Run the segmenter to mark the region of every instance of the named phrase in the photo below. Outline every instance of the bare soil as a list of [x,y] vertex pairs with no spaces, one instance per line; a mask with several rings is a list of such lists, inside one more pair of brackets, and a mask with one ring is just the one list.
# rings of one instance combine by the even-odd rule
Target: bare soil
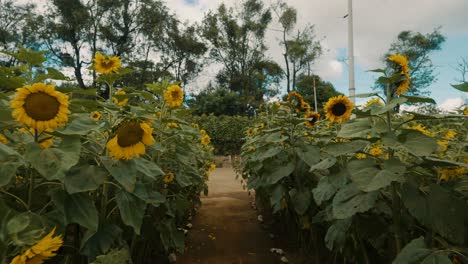
[[186,264],[200,263],[205,264],[273,264],[280,263],[280,257],[270,252],[270,248],[274,247],[273,241],[269,237],[268,232],[262,229],[257,219],[256,211],[250,205],[253,199],[242,187],[240,181],[235,179],[235,174],[232,168],[218,168],[212,173],[209,183],[209,196],[202,198],[202,205],[193,221],[193,229],[189,232],[187,244],[186,253],[178,258],[177,263]]

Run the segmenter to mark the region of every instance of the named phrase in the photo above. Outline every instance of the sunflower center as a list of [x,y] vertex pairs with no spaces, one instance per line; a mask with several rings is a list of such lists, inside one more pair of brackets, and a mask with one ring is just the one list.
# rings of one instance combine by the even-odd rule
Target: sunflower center
[[55,97],[43,92],[38,92],[29,95],[25,100],[25,102],[23,106],[28,116],[37,121],[45,121],[53,119],[58,114],[60,105],[59,101]]
[[345,113],[347,109],[345,104],[340,102],[341,103],[337,103],[332,107],[332,111],[333,115],[337,116],[341,116],[341,115],[345,114]]
[[313,116],[310,122],[310,123],[315,124],[317,121],[317,117]]
[[134,145],[141,141],[144,132],[139,123],[135,122],[133,122],[125,124],[118,128],[117,133],[118,138],[117,139],[119,146],[124,147],[126,147]]
[[177,99],[175,98],[179,98],[179,92],[177,91],[172,91],[171,94],[172,98]]
[[102,67],[110,69],[108,68],[112,68],[113,64],[114,64],[112,60],[106,59],[102,61]]

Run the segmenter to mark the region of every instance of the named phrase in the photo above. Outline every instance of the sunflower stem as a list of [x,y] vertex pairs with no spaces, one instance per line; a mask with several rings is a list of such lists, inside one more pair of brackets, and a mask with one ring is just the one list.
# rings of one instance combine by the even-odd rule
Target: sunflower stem
[[[400,254],[402,244],[401,240],[400,213],[401,210],[400,205],[400,200],[397,189],[398,187],[397,183],[392,183],[391,188],[392,186],[392,206],[393,220],[395,227],[395,245],[396,255]],[[386,113],[387,116],[388,130],[391,134],[392,130],[391,115],[390,110]],[[387,102],[389,103],[391,100],[391,86],[387,84],[386,94],[387,92]],[[389,159],[391,159],[393,155],[393,151],[389,151]]]

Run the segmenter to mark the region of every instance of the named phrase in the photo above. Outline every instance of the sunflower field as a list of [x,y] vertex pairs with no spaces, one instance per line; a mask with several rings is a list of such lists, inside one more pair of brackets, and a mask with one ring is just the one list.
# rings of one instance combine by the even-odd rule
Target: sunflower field
[[364,107],[356,109],[346,96],[331,97],[324,107],[324,113],[314,113],[297,92],[290,93],[286,101],[270,103],[263,108],[257,123],[246,131],[246,142],[242,148],[242,160],[238,173],[248,182],[248,188],[255,190],[257,201],[264,209],[272,212],[275,220],[289,233],[295,234],[297,240],[314,256],[321,245],[330,252],[316,259],[317,263],[426,263],[468,263],[468,168],[467,141],[468,137],[467,112],[448,115],[427,115],[402,111],[400,106],[416,103],[435,103],[431,98],[405,95],[411,81],[407,59],[401,55],[395,54],[388,58],[393,65],[387,69],[378,69],[373,71],[382,75],[377,81],[386,86],[386,94],[372,93],[355,96],[370,99]]
[[179,84],[166,82],[148,84],[145,90],[136,91],[129,87],[118,87],[118,80],[131,70],[122,67],[120,58],[97,53],[92,68],[99,74],[98,85],[106,88],[108,98],[99,97],[97,91],[55,87],[50,80],[65,80],[64,75],[58,71],[44,66],[44,53],[21,48],[17,53],[7,53],[23,63],[14,69],[14,78],[5,77],[11,86],[20,87],[14,92],[0,94],[0,263],[43,263],[46,259],[53,263],[152,263],[155,258],[184,250],[184,227],[200,202],[200,193],[207,193],[207,180],[214,167],[213,149],[210,145],[210,136],[189,121],[189,113],[181,107],[184,95]]

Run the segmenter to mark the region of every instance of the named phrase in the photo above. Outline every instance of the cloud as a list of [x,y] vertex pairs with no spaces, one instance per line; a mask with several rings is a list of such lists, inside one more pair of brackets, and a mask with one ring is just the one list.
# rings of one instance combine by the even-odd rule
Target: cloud
[[439,109],[445,112],[452,112],[458,109],[464,104],[464,100],[461,98],[449,98],[445,100],[439,105]]

